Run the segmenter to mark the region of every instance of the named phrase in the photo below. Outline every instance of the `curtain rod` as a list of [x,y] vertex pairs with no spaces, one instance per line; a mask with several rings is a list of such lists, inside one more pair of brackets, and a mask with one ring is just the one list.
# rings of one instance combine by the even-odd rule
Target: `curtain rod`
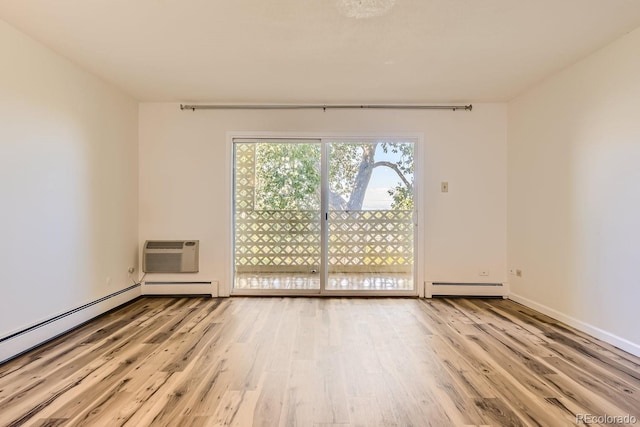
[[342,104],[250,104],[231,104],[227,105],[217,104],[195,104],[191,105],[185,104],[180,104],[181,110],[234,110],[281,110],[304,109],[320,109],[324,110],[331,109],[403,109],[407,110],[411,109],[424,110],[450,110],[454,111],[459,110],[472,111],[472,105],[420,105],[374,104],[370,105]]

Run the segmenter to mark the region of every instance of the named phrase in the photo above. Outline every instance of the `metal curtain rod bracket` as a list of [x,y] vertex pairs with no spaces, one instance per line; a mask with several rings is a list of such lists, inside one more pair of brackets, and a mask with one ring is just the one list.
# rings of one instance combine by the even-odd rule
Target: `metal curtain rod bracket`
[[306,109],[321,109],[325,111],[328,109],[400,109],[409,110],[413,109],[418,110],[450,110],[455,111],[459,110],[472,111],[472,104],[466,105],[415,105],[377,104],[367,105],[345,104],[329,104],[325,105],[315,104],[230,104],[226,105],[220,104],[180,104],[180,110],[281,110]]

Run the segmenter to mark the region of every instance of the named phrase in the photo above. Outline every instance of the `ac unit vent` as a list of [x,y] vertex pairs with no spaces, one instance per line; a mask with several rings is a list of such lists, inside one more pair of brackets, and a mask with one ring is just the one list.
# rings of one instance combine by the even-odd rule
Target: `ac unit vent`
[[182,249],[184,245],[185,241],[146,241],[146,249]]
[[165,273],[180,272],[182,267],[182,253],[148,253],[146,257],[145,270],[145,272]]
[[180,241],[145,241],[143,257],[143,271],[146,273],[194,273],[199,271],[199,240],[186,241],[182,240]]

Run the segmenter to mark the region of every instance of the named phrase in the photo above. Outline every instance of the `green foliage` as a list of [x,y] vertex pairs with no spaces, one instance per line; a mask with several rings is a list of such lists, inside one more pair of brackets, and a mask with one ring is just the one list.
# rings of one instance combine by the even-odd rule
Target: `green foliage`
[[387,191],[392,196],[393,200],[391,207],[394,210],[413,210],[414,206],[413,194],[412,189],[405,187],[407,186],[398,185],[394,188]]
[[263,210],[318,210],[320,206],[320,144],[288,143],[269,143],[267,144],[256,144],[256,191],[256,209]]
[[[356,180],[366,144],[355,144],[346,143],[344,144],[332,144],[329,155],[330,159],[329,174],[329,187],[334,196],[330,200],[332,209],[342,209],[347,203],[355,186]],[[342,206],[336,201],[341,198]]]
[[395,163],[406,177],[411,176],[411,180],[413,179],[414,167],[414,144],[391,142],[382,142],[381,147],[384,153],[389,153],[389,152],[400,155],[400,159]]
[[391,207],[395,210],[414,210],[414,204],[413,192],[414,184],[414,144],[392,143],[383,143],[382,148],[385,153],[391,152],[396,154],[400,154],[400,159],[396,163],[400,171],[409,182],[409,186],[399,184],[387,191],[393,199]]
[[[373,169],[377,167],[385,167],[393,169],[400,179],[400,183],[387,191],[393,199],[391,208],[397,210],[413,210],[413,175],[414,169],[413,154],[413,144],[381,141],[379,142],[343,143],[330,145],[329,190],[329,200],[331,209],[361,209],[363,200]],[[316,210],[320,208],[320,145],[300,143],[266,143],[256,145],[256,171],[255,208],[261,210]],[[381,155],[377,150],[378,145],[385,155]]]

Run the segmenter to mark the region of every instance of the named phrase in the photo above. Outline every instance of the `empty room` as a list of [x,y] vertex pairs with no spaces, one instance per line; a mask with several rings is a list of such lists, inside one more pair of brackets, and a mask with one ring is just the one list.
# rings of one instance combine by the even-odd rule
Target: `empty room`
[[59,0],[0,0],[0,349],[0,426],[541,426],[640,425],[640,107],[640,0]]

